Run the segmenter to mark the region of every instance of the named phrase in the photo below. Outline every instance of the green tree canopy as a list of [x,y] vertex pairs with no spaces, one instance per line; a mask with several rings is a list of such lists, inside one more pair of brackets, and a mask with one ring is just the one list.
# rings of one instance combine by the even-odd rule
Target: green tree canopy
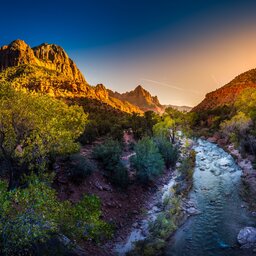
[[18,180],[22,173],[26,170],[33,170],[31,169],[43,170],[51,157],[58,155],[68,154],[78,150],[79,146],[74,140],[83,132],[86,123],[87,117],[82,108],[77,106],[69,106],[63,102],[46,95],[33,94],[26,92],[14,90],[7,82],[0,85],[0,150],[1,156],[7,164],[7,168],[10,174],[10,186],[14,186],[13,182]]
[[239,143],[239,139],[246,135],[246,133],[249,129],[252,124],[252,122],[251,118],[246,115],[246,114],[242,112],[239,112],[229,120],[227,120],[221,123],[221,129],[224,134],[229,138],[230,138],[233,143]]
[[170,107],[168,108],[167,108],[163,116],[162,117],[162,121],[159,122],[153,126],[153,132],[155,136],[160,137],[158,136],[168,137],[170,138],[172,143],[175,143],[176,136],[178,130],[183,130],[187,128],[188,128],[188,123],[185,118],[185,114],[177,110]]
[[178,152],[178,148],[170,142],[170,140],[164,137],[156,137],[155,136],[154,141],[157,146],[159,151],[162,156],[165,163],[166,168],[170,168],[170,167],[175,165],[178,158],[179,153]]
[[81,239],[91,239],[98,240],[103,236],[110,236],[112,232],[111,226],[101,220],[100,201],[98,197],[94,196],[85,196],[77,203],[73,204],[69,201],[59,201],[55,190],[50,187],[51,177],[39,177],[35,175],[31,175],[26,180],[27,188],[20,188],[10,191],[7,190],[7,185],[4,181],[0,181],[0,254],[9,255],[35,255],[27,252],[29,252],[35,244],[47,242],[48,239],[57,234],[61,234],[77,241]]
[[156,177],[162,173],[164,168],[164,161],[157,147],[153,141],[153,140],[148,137],[145,137],[138,142],[135,147],[135,152],[136,154],[132,157],[131,161],[132,165],[136,170],[138,179],[143,183],[146,183],[153,180]]
[[238,111],[241,111],[245,113],[254,120],[255,123],[256,119],[256,90],[254,89],[247,89],[240,95],[236,101],[235,105]]

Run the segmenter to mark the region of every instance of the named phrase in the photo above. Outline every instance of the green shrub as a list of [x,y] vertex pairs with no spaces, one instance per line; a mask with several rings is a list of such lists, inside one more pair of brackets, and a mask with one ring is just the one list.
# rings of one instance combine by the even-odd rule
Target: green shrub
[[79,137],[79,142],[83,145],[92,143],[98,136],[99,138],[99,133],[97,127],[97,122],[96,124],[95,120],[91,120],[86,124],[84,133]]
[[85,195],[79,202],[72,206],[69,201],[65,201],[62,205],[63,211],[60,218],[60,231],[66,235],[76,240],[82,240],[80,239],[89,240],[93,239],[98,242],[101,239],[105,237],[110,238],[112,234],[112,226],[102,220],[101,217],[102,213],[100,209],[101,207],[100,199],[94,195],[89,195],[91,196]]
[[178,197],[169,197],[169,199],[166,203],[164,210],[158,214],[156,220],[149,223],[148,229],[149,233],[146,239],[139,241],[135,243],[135,247],[132,251],[127,254],[129,255],[139,256],[142,255],[163,255],[163,250],[166,246],[167,242],[169,238],[177,228],[179,224],[181,219],[181,215],[180,198]]
[[146,137],[141,140],[138,143],[135,147],[135,152],[136,154],[132,157],[131,162],[133,167],[136,169],[137,173],[138,180],[143,183],[146,183],[153,180],[156,177],[162,173],[164,168],[164,162],[162,157],[158,149],[154,143],[150,138]]
[[129,180],[127,169],[121,161],[121,152],[122,154],[121,146],[119,142],[114,140],[108,140],[103,144],[99,145],[95,147],[93,151],[93,155],[100,163],[106,172],[107,177],[116,185],[123,188],[127,187]]
[[3,236],[2,242],[3,252],[7,255],[32,255],[30,254],[26,254],[33,250],[33,245],[46,242],[55,231],[56,233],[55,227],[53,226],[46,220],[40,215],[35,214],[33,211],[28,209],[29,210],[19,214],[15,217],[5,223],[2,232],[2,238]]
[[151,235],[156,238],[157,237],[163,239],[167,239],[174,230],[175,232],[176,226],[172,218],[165,213],[160,213],[157,217],[157,218],[150,226],[150,230],[149,230]]
[[120,162],[115,166],[114,165],[113,176],[111,176],[111,181],[116,185],[122,188],[126,188],[128,186],[129,180],[127,168]]
[[95,168],[95,167],[93,164],[93,163],[83,156],[79,154],[76,154],[69,156],[67,160],[68,160],[68,169],[69,173],[68,173],[70,178],[74,183],[79,184],[88,176],[92,173]]
[[136,244],[134,250],[133,250],[126,255],[131,256],[142,256],[140,255],[147,256],[153,256],[160,255],[161,250],[166,246],[166,241],[162,239],[157,238],[153,239],[149,238],[151,239],[147,239],[139,241]]
[[190,181],[192,178],[194,171],[195,164],[195,160],[196,154],[194,150],[191,150],[188,156],[183,159],[179,168],[179,170],[181,173],[185,178],[185,179]]
[[157,146],[159,151],[163,158],[165,163],[165,166],[168,168],[175,165],[178,158],[178,151],[177,147],[172,144],[167,138],[163,137],[156,137],[154,140]]
[[114,140],[109,139],[102,144],[96,146],[93,151],[93,156],[103,165],[104,169],[111,172],[113,170],[113,166],[116,166],[120,161],[121,154],[122,152],[121,147],[119,142]]
[[68,201],[58,201],[56,191],[49,186],[49,179],[41,181],[35,174],[27,178],[27,187],[22,189],[18,188],[12,191],[7,191],[7,184],[0,180],[0,254],[11,255],[32,255],[27,253],[32,250],[33,245],[45,242],[56,234],[62,234],[72,239],[78,240],[81,239],[93,239],[97,241],[103,236],[110,236],[112,231],[111,226],[101,220],[100,201],[96,196],[85,196],[80,202],[73,204]]

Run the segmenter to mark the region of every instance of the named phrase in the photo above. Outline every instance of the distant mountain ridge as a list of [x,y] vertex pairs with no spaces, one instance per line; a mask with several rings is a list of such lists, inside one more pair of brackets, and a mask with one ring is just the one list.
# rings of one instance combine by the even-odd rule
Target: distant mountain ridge
[[256,90],[256,69],[252,69],[241,74],[236,77],[231,81],[227,84],[216,90],[207,94],[205,98],[202,102],[192,109],[192,111],[199,112],[205,110],[209,110],[226,105],[233,105],[239,95],[245,90],[249,88],[255,88]]
[[164,105],[165,109],[166,108],[170,107],[178,110],[182,112],[188,112],[192,110],[192,107],[187,106],[183,106],[171,105]]
[[164,110],[164,106],[161,105],[159,101],[157,96],[153,96],[146,90],[140,85],[133,90],[129,92],[123,93],[113,92],[109,90],[110,94],[110,95],[123,101],[126,101],[138,107],[143,111],[154,111],[158,113],[162,113]]

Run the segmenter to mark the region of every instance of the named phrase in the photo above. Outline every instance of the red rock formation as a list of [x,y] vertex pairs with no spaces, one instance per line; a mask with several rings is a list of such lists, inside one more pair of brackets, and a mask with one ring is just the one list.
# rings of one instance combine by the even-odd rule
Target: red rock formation
[[87,83],[82,74],[76,66],[74,62],[72,61],[61,47],[53,44],[47,44],[45,43],[31,49],[23,40],[16,40],[7,46],[0,47],[0,71],[10,67],[18,66],[24,64],[30,64],[44,67],[48,69],[56,71],[60,73],[70,79],[80,83]]
[[147,111],[151,110],[160,113],[164,112],[164,108],[160,103],[157,97],[158,96],[151,96],[151,94],[140,85],[139,85],[132,91],[121,94],[117,92],[115,92],[109,91],[110,95],[123,101],[126,101],[138,107],[143,111]]
[[241,74],[224,86],[214,91],[207,94],[205,98],[200,104],[195,107],[194,107],[192,111],[198,112],[203,110],[207,110],[214,109],[221,106],[228,105],[232,105],[240,94],[246,89],[251,88],[255,88],[256,90],[256,69],[253,69],[248,71]]

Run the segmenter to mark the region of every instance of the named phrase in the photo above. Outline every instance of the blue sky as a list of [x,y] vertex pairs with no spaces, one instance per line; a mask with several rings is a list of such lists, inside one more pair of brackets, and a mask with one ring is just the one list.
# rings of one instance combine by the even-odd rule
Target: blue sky
[[256,1],[220,0],[194,0],[164,1],[140,0],[121,1],[115,0],[103,1],[71,0],[46,1],[23,1],[1,2],[1,33],[0,44],[5,45],[18,38],[25,40],[30,46],[35,46],[44,42],[53,43],[62,46],[84,74],[88,82],[93,85],[103,83],[109,88],[122,92],[130,90],[141,84],[153,94],[158,96],[162,103],[194,105],[200,101],[206,93],[219,87],[240,73],[256,66]]

